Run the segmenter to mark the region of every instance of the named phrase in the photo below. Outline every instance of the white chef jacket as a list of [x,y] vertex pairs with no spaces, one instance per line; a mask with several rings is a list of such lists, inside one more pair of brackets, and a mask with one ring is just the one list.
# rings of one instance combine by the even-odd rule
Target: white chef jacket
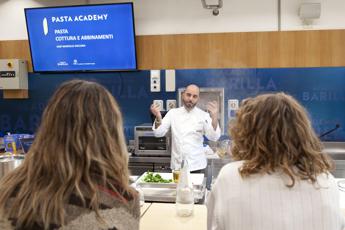
[[242,178],[239,173],[239,168],[243,165],[243,160],[226,164],[221,170],[212,188],[211,192],[207,198],[207,230],[280,230],[284,229],[289,230],[342,230],[345,225],[343,214],[340,208],[340,195],[337,184],[334,178],[331,174],[321,174],[317,176],[317,183],[313,184],[306,180],[300,180],[296,179],[294,187],[289,188],[285,185],[291,182],[286,175],[278,172],[267,174],[256,174],[246,178]]
[[152,128],[156,137],[163,137],[171,128],[172,139],[171,168],[174,169],[180,166],[182,161],[182,155],[184,155],[188,162],[190,171],[198,170],[206,168],[207,162],[203,145],[203,134],[210,140],[217,141],[221,134],[220,128],[218,123],[215,131],[212,125],[212,119],[208,113],[196,107],[194,107],[191,111],[187,111],[184,107],[169,110],[163,119],[161,125],[155,130],[155,122]]

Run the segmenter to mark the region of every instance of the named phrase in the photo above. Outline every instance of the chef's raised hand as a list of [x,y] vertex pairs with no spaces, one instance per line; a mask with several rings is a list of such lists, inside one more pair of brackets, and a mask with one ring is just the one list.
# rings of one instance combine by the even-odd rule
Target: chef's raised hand
[[212,120],[215,119],[217,120],[218,118],[218,105],[217,101],[211,101],[213,102],[208,102],[206,107],[208,112],[209,112],[212,119]]
[[151,113],[156,117],[156,119],[160,121],[162,118],[160,110],[160,106],[156,104],[152,104],[150,108]]
[[215,131],[217,129],[218,123],[218,105],[217,101],[211,101],[213,102],[208,102],[206,106],[207,110],[209,113],[212,120],[212,125]]

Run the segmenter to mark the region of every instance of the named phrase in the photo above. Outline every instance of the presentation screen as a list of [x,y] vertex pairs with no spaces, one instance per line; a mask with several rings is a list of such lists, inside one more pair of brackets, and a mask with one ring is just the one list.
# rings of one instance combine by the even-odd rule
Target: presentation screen
[[102,71],[125,71],[137,69],[133,7],[133,3],[118,3],[112,4],[54,7],[36,8],[29,8],[25,9],[26,23],[34,72],[53,72],[60,71],[65,72]]

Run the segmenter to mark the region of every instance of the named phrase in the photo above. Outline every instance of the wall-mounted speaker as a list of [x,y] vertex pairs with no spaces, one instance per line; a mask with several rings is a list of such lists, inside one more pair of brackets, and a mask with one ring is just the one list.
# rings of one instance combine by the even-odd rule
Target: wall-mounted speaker
[[299,12],[299,17],[302,19],[316,19],[320,18],[321,12],[321,3],[303,3],[300,5]]

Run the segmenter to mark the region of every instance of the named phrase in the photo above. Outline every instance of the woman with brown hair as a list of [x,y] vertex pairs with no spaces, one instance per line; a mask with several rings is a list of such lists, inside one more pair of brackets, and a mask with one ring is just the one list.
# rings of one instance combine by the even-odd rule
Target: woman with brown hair
[[329,172],[333,166],[331,161],[322,151],[322,146],[312,127],[305,110],[294,98],[283,93],[267,94],[244,100],[237,113],[237,119],[231,126],[229,130],[232,139],[232,158],[237,161],[224,166],[218,176],[207,202],[208,210],[208,229],[217,230],[225,229],[244,230],[250,229],[263,230],[277,230],[281,229],[310,230],[326,229],[339,230],[345,225],[339,206],[339,195],[336,183],[333,176]]
[[0,229],[132,229],[139,229],[139,220],[140,212],[138,196],[134,189],[129,186],[128,157],[123,131],[122,116],[119,107],[111,94],[102,86],[97,83],[79,80],[72,80],[61,85],[51,98],[42,116],[42,121],[34,141],[22,165],[5,176],[0,182]]

